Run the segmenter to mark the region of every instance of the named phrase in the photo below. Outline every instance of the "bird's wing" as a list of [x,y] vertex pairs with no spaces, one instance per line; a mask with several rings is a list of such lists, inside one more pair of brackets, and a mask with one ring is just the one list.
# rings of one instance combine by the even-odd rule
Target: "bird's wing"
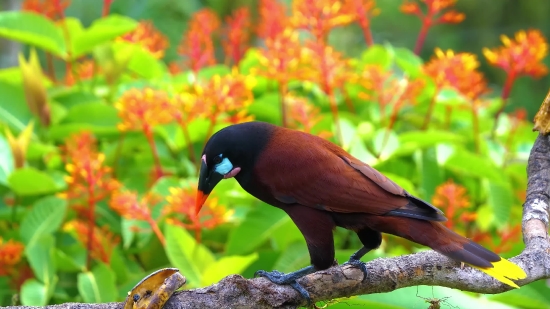
[[289,204],[296,203],[329,211],[345,213],[359,212],[376,215],[381,215],[408,205],[409,201],[405,191],[396,184],[368,165],[359,161],[338,147],[320,138],[303,133],[285,130],[283,134],[275,134],[271,141],[257,161],[255,167],[255,173],[263,185],[269,188],[273,196],[281,202]]

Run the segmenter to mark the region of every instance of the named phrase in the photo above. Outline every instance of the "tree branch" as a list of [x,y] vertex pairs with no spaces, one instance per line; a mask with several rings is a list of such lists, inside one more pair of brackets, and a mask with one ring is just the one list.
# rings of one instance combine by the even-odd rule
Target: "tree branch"
[[[424,252],[391,258],[379,258],[367,263],[369,277],[365,282],[361,282],[363,275],[361,271],[349,266],[337,266],[307,276],[298,280],[309,292],[314,301],[319,301],[351,296],[392,291],[404,287],[420,285],[434,285],[487,294],[503,293],[512,288],[469,266],[463,267],[459,263],[433,251]],[[550,203],[550,138],[541,134],[537,138],[530,154],[528,165],[528,186],[526,200],[523,206],[523,234],[526,247],[522,253],[510,260],[526,270],[527,278],[518,282],[520,286],[539,280],[550,278],[550,245],[548,231]],[[205,288],[176,292],[165,305],[165,309],[206,308],[295,308],[306,303],[292,287],[275,285],[263,278],[245,279],[238,275],[232,275],[223,279],[218,283]],[[78,304],[68,303],[49,307],[57,309],[73,308],[90,309],[122,309],[122,303],[97,304]],[[31,307],[6,307],[12,309],[25,309]]]

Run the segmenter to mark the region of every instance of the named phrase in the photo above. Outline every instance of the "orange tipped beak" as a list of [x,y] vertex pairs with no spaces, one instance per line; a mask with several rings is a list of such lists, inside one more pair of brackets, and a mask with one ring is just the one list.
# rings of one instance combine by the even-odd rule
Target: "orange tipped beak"
[[198,214],[207,198],[208,198],[209,194],[205,194],[203,191],[199,190],[197,190],[196,202],[196,206],[195,210],[196,214]]

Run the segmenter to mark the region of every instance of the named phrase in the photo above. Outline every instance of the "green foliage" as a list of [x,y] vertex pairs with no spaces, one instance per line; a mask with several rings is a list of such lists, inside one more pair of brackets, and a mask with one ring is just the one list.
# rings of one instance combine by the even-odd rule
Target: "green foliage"
[[[332,86],[332,97],[319,81],[289,78],[285,94],[278,79],[262,75],[262,48],[249,48],[240,62],[234,65],[218,64],[171,73],[174,64],[161,59],[138,42],[121,41],[119,37],[137,28],[138,20],[112,14],[87,23],[71,17],[57,23],[43,16],[26,12],[0,12],[0,36],[37,48],[45,65],[51,57],[57,66],[65,65],[73,80],[47,68],[40,80],[48,92],[44,109],[37,111],[28,105],[26,79],[19,67],[0,70],[0,229],[0,251],[9,249],[9,240],[19,244],[17,264],[3,265],[0,259],[0,305],[8,304],[13,294],[19,293],[22,304],[32,306],[81,301],[98,303],[123,300],[129,290],[146,275],[162,267],[177,267],[187,279],[186,288],[204,287],[234,273],[250,277],[259,269],[289,272],[310,264],[309,254],[303,237],[286,213],[250,197],[233,179],[220,182],[198,217],[194,215],[197,168],[203,146],[211,133],[247,117],[280,125],[284,124],[280,100],[284,98],[291,127],[327,138],[361,160],[375,167],[409,192],[455,215],[449,221],[456,232],[480,239],[481,244],[509,257],[521,251],[521,236],[510,231],[503,242],[493,240],[521,225],[521,204],[526,182],[526,160],[535,136],[528,121],[510,114],[502,114],[494,131],[495,113],[502,101],[495,92],[483,97],[479,106],[453,87],[440,87],[424,72],[425,61],[408,48],[375,44],[364,50],[357,58],[350,59],[342,87]],[[518,290],[487,297],[436,287],[434,294],[461,308],[547,308],[550,304],[544,282],[537,282]],[[330,308],[347,308],[355,305],[373,308],[423,308],[428,306],[412,286],[389,293],[368,295],[329,302]],[[335,230],[336,257],[341,263],[362,245],[352,231]],[[364,261],[417,251],[421,246],[400,243],[390,238],[391,244],[369,253]],[[210,90],[240,89],[227,86],[242,77],[246,95],[228,98],[208,97]],[[159,119],[170,104],[157,109],[150,107],[162,101],[164,94],[170,103],[182,103],[167,122]],[[366,70],[376,68],[385,78],[379,89],[364,81]],[[403,96],[403,87],[420,81],[423,87],[411,98]],[[28,140],[17,139],[32,120],[37,124]],[[87,60],[96,65],[88,76],[79,71]],[[127,130],[121,129],[137,117],[142,121]],[[431,290],[422,286],[420,295],[431,298]],[[147,101],[147,90],[156,90],[154,99]],[[177,4],[192,13],[195,5]],[[142,110],[129,104],[147,102]],[[339,121],[334,120],[333,102],[338,111]],[[242,104],[231,111],[229,104]],[[48,116],[49,123],[37,121]],[[219,78],[221,87],[214,89]]]

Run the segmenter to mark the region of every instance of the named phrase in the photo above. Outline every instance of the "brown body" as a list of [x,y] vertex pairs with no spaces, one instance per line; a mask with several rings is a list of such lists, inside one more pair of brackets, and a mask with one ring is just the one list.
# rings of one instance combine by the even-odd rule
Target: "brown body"
[[333,229],[338,226],[355,231],[365,247],[369,249],[377,248],[381,242],[381,232],[399,236],[429,247],[458,260],[482,267],[490,267],[492,262],[500,260],[499,256],[458,235],[436,221],[445,220],[441,212],[430,205],[409,195],[406,191],[374,169],[349,154],[339,147],[319,137],[293,130],[275,127],[264,150],[257,158],[251,176],[243,180],[237,175],[237,179],[245,190],[267,203],[280,208],[286,212],[304,235],[311,257],[311,263],[318,269],[326,269],[334,263]]

